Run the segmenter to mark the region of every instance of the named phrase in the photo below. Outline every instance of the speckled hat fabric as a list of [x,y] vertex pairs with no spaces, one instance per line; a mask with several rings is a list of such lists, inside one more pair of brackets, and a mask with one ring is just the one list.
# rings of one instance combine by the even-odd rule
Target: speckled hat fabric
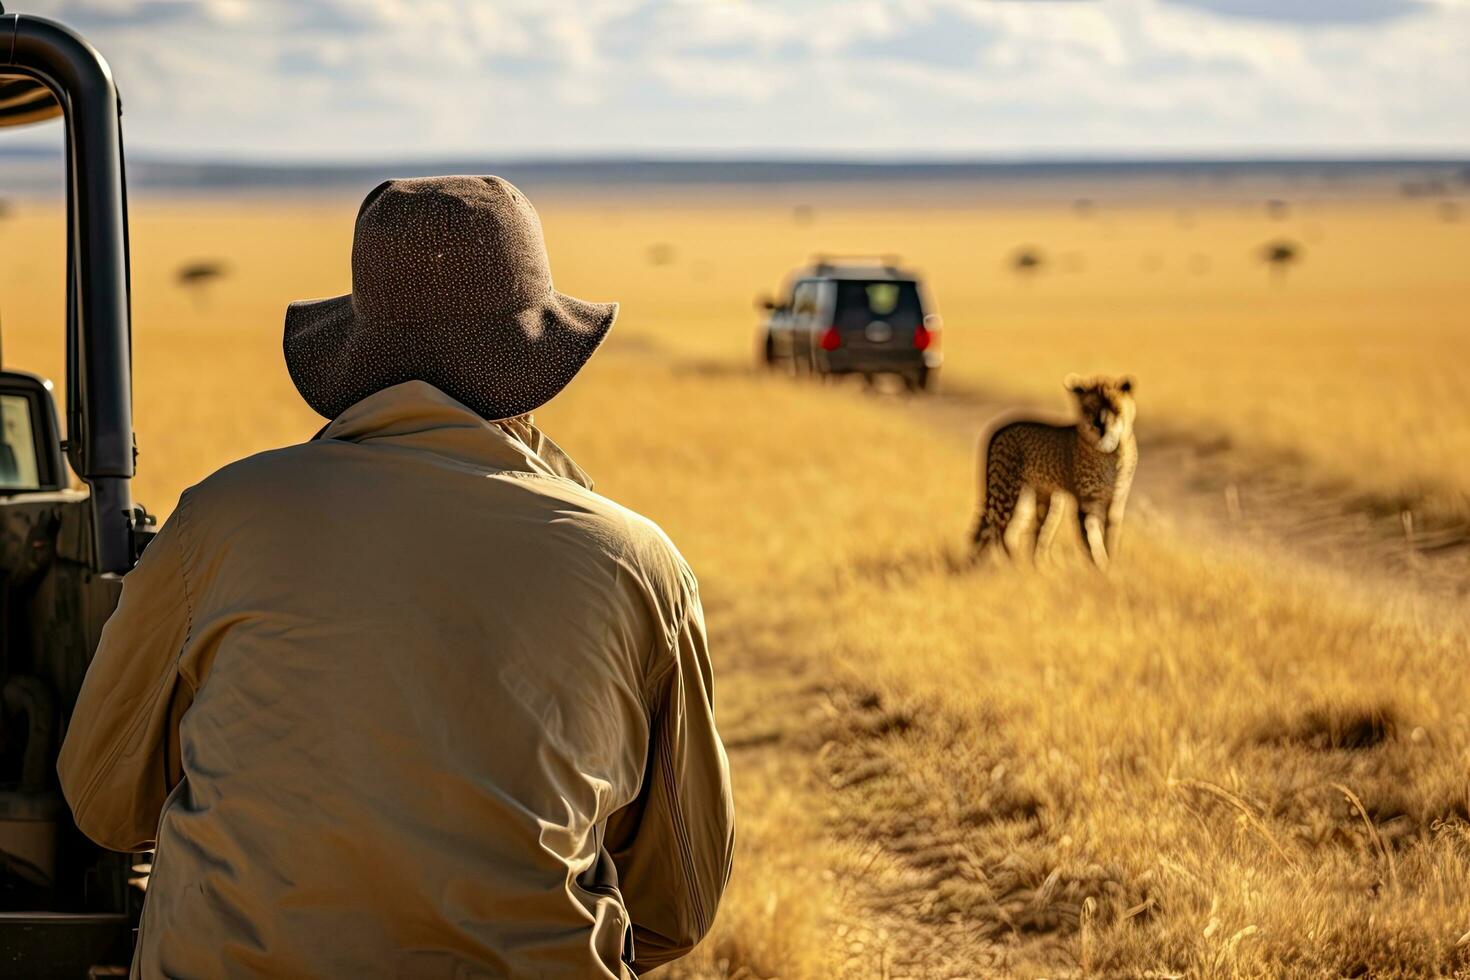
[[286,314],[284,352],[291,378],[311,408],[331,419],[364,397],[405,381],[422,379],[494,421],[528,413],[557,395],[601,344],[617,315],[617,304],[587,303],[554,290],[539,217],[527,198],[509,182],[494,176],[449,176],[388,180],[369,193],[358,213],[352,251],[352,294],[289,304]]

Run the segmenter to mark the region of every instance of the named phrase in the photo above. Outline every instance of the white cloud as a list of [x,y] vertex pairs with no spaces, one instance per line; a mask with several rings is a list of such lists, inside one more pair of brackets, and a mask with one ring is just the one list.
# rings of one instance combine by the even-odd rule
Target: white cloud
[[27,9],[75,23],[106,53],[126,97],[130,146],[178,154],[316,157],[627,152],[883,153],[906,156],[1038,152],[1185,153],[1470,151],[1470,121],[1458,94],[1470,89],[1470,0],[1109,0],[1091,3],[982,2],[975,0],[361,0],[35,0]]

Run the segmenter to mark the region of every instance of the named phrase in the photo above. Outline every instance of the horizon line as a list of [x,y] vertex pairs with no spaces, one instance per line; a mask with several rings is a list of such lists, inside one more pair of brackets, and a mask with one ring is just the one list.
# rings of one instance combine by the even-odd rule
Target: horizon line
[[[570,153],[536,153],[452,152],[395,156],[319,158],[203,155],[141,149],[128,154],[128,161],[152,166],[209,167],[290,170],[347,170],[436,163],[493,161],[507,166],[746,166],[886,168],[911,167],[938,168],[1126,166],[1295,165],[1470,165],[1470,150],[1277,152],[1266,150],[1237,153],[1179,152],[1104,152],[1100,153],[1042,152],[1000,153],[969,156],[895,156],[848,154],[799,155],[776,152],[714,155],[690,151],[657,152],[612,150]],[[64,147],[23,143],[0,147],[0,159],[59,157]]]

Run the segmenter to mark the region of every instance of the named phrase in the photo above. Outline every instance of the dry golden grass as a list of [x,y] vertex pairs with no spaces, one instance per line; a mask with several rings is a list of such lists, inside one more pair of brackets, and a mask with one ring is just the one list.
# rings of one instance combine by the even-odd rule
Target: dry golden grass
[[[753,349],[755,292],[774,291],[780,277],[818,251],[896,251],[925,274],[945,323],[946,386],[985,388],[1029,400],[1055,402],[1067,371],[1136,373],[1148,417],[1223,433],[1241,447],[1300,452],[1328,475],[1387,496],[1432,497],[1438,509],[1470,514],[1470,427],[1461,394],[1470,388],[1470,279],[1470,221],[1444,222],[1433,202],[1358,201],[1306,203],[1273,220],[1262,205],[1100,205],[1083,218],[1064,203],[1012,209],[951,201],[863,207],[844,197],[813,206],[811,223],[794,223],[791,210],[739,195],[725,203],[612,208],[595,202],[554,203],[543,210],[562,271],[596,294],[625,299],[630,319],[676,349],[717,359]],[[1262,245],[1281,238],[1299,243],[1303,259],[1283,276],[1273,276],[1259,256]],[[1016,247],[1039,247],[1046,264],[1033,276],[1018,276],[1009,264]],[[650,267],[645,245],[667,243],[671,262]]]
[[[821,792],[811,799],[812,817],[846,848],[880,854],[855,886],[868,904],[924,929],[954,929],[947,955],[1022,975],[1077,971],[1131,977],[1147,969],[1198,976],[1434,976],[1470,969],[1470,801],[1465,625],[1340,594],[1341,582],[1297,568],[1272,568],[1247,553],[1196,550],[1152,522],[1134,530],[1119,574],[1105,579],[1076,561],[1040,573],[1014,566],[967,568],[958,548],[971,462],[966,447],[911,428],[880,401],[741,378],[671,377],[610,357],[601,376],[625,373],[619,409],[651,423],[595,446],[589,416],[605,401],[590,383],[569,393],[551,414],[560,432],[589,427],[583,455],[613,493],[659,516],[705,576],[732,699],[765,699],[780,671],[743,667],[783,663],[809,687],[816,710],[794,715],[780,701],[759,724],[737,710],[736,737],[773,728],[795,754],[815,757]],[[901,932],[886,951],[896,975],[930,975]],[[818,933],[834,958],[816,977],[847,963],[845,945]],[[744,854],[744,874],[763,875],[762,856]],[[782,845],[820,856],[795,832]],[[877,975],[878,949],[853,974]],[[1366,820],[1339,785],[1363,803]]]
[[[1139,377],[1149,419],[1223,433],[1240,447],[1299,452],[1328,475],[1375,493],[1433,500],[1438,509],[1470,513],[1470,430],[1462,392],[1469,390],[1470,220],[1442,221],[1436,204],[1425,200],[1306,202],[1273,219],[1263,205],[1101,205],[1081,214],[1064,203],[1010,208],[926,198],[873,207],[858,195],[811,191],[810,221],[792,219],[796,190],[640,199],[567,196],[542,201],[542,210],[561,285],[624,304],[622,331],[650,336],[686,356],[725,360],[753,355],[757,319],[751,300],[816,251],[898,251],[925,274],[946,324],[947,386],[979,386],[1027,400],[1056,401],[1060,377],[1070,371],[1130,371]],[[150,387],[151,338],[185,325],[191,342],[220,342],[234,326],[274,327],[286,300],[347,289],[352,200],[312,204],[272,202],[201,208],[186,201],[135,206],[139,387]],[[56,323],[61,309],[60,224],[56,208],[23,207],[0,227],[0,242],[13,259],[0,273],[6,324]],[[173,282],[180,264],[200,258],[224,258],[233,272],[195,298]],[[1304,250],[1299,264],[1277,278],[1259,258],[1263,243],[1290,238]],[[1038,246],[1046,262],[1034,276],[1017,276],[1008,261],[1021,244]],[[662,246],[666,263],[654,264],[649,250]]]
[[[995,975],[1470,976],[1470,684],[1462,667],[1470,638],[1460,614],[1411,597],[1373,597],[1340,578],[1235,547],[1189,541],[1162,515],[1132,523],[1118,573],[1103,578],[1063,554],[1053,567],[967,566],[960,545],[972,505],[973,447],[885,400],[743,373],[754,325],[750,295],[816,246],[902,249],[930,272],[949,330],[950,379],[1047,398],[1064,371],[1125,367],[1142,377],[1146,416],[1221,428],[1240,444],[1286,446],[1372,490],[1470,489],[1470,423],[1457,403],[1464,384],[1466,226],[1437,226],[1408,206],[1336,207],[1275,224],[1254,213],[1200,210],[1184,231],[1167,208],[1079,218],[1067,211],[898,210],[865,214],[819,205],[814,225],[796,227],[779,207],[612,206],[570,198],[543,206],[562,289],[626,303],[617,339],[540,419],[611,495],[659,520],[700,572],[714,641],[720,714],[735,768],[741,826],[737,873],[713,936],[671,974],[702,977]],[[292,392],[278,355],[284,302],[345,288],[352,204],[244,207],[146,203],[135,205],[138,494],[165,512],[184,486],[240,454],[307,437],[319,423]],[[58,372],[60,295],[55,214],[22,212],[0,225],[6,364]],[[1274,287],[1247,254],[1258,239],[1321,227],[1302,267]],[[1084,269],[1014,283],[1003,257],[1020,240],[1084,255]],[[178,263],[223,258],[235,271],[196,302],[171,282]],[[1210,276],[1169,270],[1186,247],[1212,256]],[[673,262],[650,266],[644,245],[671,243]],[[1138,270],[1141,248],[1166,255],[1164,272]]]

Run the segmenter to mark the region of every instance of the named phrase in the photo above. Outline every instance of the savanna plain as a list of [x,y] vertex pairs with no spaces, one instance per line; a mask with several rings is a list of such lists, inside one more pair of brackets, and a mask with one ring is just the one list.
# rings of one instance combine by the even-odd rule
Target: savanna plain
[[[731,755],[740,824],[735,876],[711,937],[665,976],[722,977],[1470,977],[1470,690],[1466,524],[1470,514],[1470,218],[1440,202],[1381,195],[1195,199],[1185,186],[1140,201],[1080,204],[1069,197],[1025,203],[830,188],[810,200],[739,188],[614,197],[590,191],[538,193],[559,289],[624,305],[614,336],[576,383],[536,418],[616,498],[661,523],[699,573],[714,648],[718,718]],[[347,290],[354,199],[143,199],[133,202],[135,390],[140,500],[165,516],[182,489],[237,456],[308,438],[321,423],[295,396],[278,352],[285,303]],[[1103,576],[1066,540],[1036,561],[970,563],[965,540],[976,502],[976,439],[1000,410],[1066,413],[1060,378],[1069,371],[1130,373],[1137,379],[1142,465],[1119,561]],[[818,250],[896,252],[926,275],[947,358],[938,394],[926,398],[800,381],[756,368],[754,297]],[[62,376],[62,215],[55,205],[17,202],[0,224],[4,364]],[[182,265],[216,262],[221,276],[181,285]],[[1299,261],[1269,266],[1261,249],[1291,240]],[[1043,259],[1025,271],[1013,259],[1027,247]]]

